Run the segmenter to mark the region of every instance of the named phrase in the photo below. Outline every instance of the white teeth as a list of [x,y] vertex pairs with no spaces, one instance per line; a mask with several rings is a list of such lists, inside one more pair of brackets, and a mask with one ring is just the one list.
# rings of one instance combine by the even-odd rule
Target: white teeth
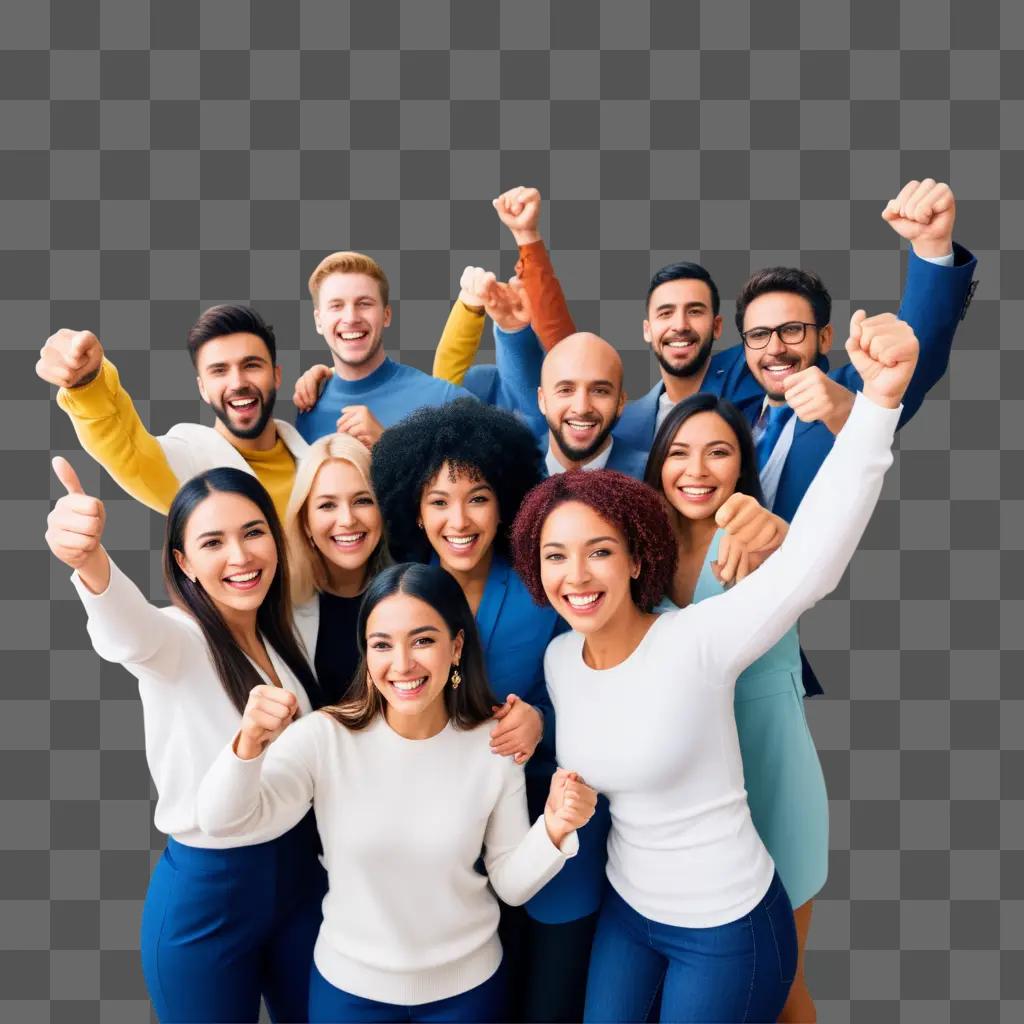
[[446,536],[444,539],[449,543],[456,547],[467,547],[476,540],[477,535],[472,535],[468,536]]
[[248,582],[254,579],[259,575],[259,570],[247,573],[237,574],[226,578],[231,582],[237,582],[239,583]]
[[680,489],[687,495],[701,496],[712,493],[714,489],[713,487],[705,487],[685,486]]
[[766,369],[769,372],[777,373],[786,371],[792,368],[790,364],[786,364],[784,365],[779,365],[767,366]]
[[667,343],[668,347],[679,348],[685,348],[694,344],[694,341],[674,340]]
[[576,608],[584,608],[589,606],[596,602],[601,595],[598,593],[583,595],[567,595],[567,599],[571,607]]
[[570,428],[580,431],[587,430],[597,425],[591,422],[566,420],[567,423]]
[[399,690],[403,692],[408,692],[416,690],[426,682],[426,677],[422,677],[416,680],[406,681],[393,681],[393,685]]
[[244,409],[256,404],[256,398],[245,399],[233,400],[229,402],[232,408],[239,409]]
[[362,540],[366,536],[366,532],[352,534],[342,535],[341,534],[332,536],[332,540],[340,544],[354,544]]
[[350,341],[359,339],[365,336],[366,332],[342,332],[341,335],[342,340]]

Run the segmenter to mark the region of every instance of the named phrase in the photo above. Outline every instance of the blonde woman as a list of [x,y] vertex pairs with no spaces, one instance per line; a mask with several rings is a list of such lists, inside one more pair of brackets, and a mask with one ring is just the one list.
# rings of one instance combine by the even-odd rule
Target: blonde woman
[[285,525],[296,626],[317,675],[327,705],[340,702],[357,668],[356,620],[362,594],[372,577],[390,562],[383,536],[383,521],[370,481],[370,453],[361,442],[346,434],[333,434],[317,440],[299,463],[286,514]]

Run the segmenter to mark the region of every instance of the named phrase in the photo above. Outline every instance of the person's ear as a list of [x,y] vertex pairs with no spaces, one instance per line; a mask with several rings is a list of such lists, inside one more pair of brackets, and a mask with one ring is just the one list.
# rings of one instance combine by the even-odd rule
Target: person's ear
[[282,378],[282,371],[280,365],[275,365],[274,370],[274,387],[275,391],[280,390]]
[[717,341],[721,335],[723,327],[723,319],[720,314],[715,316],[713,322],[713,327],[712,338]]
[[452,659],[454,664],[457,665],[461,659],[465,638],[464,633],[461,629],[456,635],[453,642],[453,652]]
[[649,320],[645,319],[644,318],[642,327],[643,339],[649,346],[652,342],[652,335]]
[[830,323],[819,329],[818,334],[818,352],[821,356],[827,354],[831,349],[834,339],[833,327]]
[[179,568],[192,582],[196,582],[196,575],[190,565],[184,553],[174,548],[173,555]]
[[537,393],[537,400],[539,409],[542,415],[546,416],[546,405],[544,397],[544,392],[542,387],[538,386]]
[[323,335],[323,328],[321,322],[319,310],[317,305],[314,305],[313,312],[315,328],[318,334]]
[[206,404],[210,404],[210,400],[205,387],[202,377],[197,374],[196,381],[198,390],[202,399]]
[[392,318],[392,308],[390,304],[384,307],[383,325],[385,328],[389,326],[391,322]]

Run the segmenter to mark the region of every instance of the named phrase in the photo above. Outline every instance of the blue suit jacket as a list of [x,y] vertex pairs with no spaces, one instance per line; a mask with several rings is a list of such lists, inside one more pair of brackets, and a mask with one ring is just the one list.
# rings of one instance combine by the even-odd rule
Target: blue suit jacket
[[[905,399],[901,426],[917,411],[928,391],[945,375],[955,330],[969,305],[976,259],[966,248],[954,243],[954,266],[941,267],[909,253],[908,271],[898,316],[913,327],[921,345],[919,362]],[[742,343],[713,355],[700,390],[722,396],[747,411],[748,402],[759,411],[765,394],[747,366]],[[659,401],[665,386],[660,380],[646,395],[628,404],[613,434],[639,450],[649,451],[654,439]],[[774,510],[789,520],[831,445],[827,446],[820,458],[809,454],[807,460],[799,453],[808,442],[802,440],[799,450],[795,444],[786,465]],[[851,365],[830,372],[827,359],[821,358],[818,365],[850,390],[859,390],[862,380]],[[798,435],[818,429],[831,436],[823,424],[800,424],[796,427]],[[810,474],[789,464],[814,465]],[[821,452],[822,437],[806,451]]]

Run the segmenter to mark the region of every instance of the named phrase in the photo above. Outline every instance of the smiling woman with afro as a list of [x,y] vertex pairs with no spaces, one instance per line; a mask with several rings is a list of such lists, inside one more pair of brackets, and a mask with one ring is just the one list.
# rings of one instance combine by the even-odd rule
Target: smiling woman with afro
[[371,470],[373,485],[388,532],[390,547],[396,558],[426,561],[431,557],[431,547],[418,523],[422,493],[447,463],[448,474],[461,475],[487,483],[496,495],[500,521],[494,543],[496,551],[504,555],[509,551],[508,531],[526,493],[542,479],[540,449],[530,429],[510,413],[467,397],[442,406],[421,408],[385,431],[373,449]]

